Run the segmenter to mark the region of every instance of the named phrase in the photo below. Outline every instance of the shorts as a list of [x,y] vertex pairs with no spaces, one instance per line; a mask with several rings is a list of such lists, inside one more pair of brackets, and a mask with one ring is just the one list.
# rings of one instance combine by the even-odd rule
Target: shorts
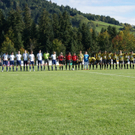
[[77,65],[77,61],[72,61],[72,65]]
[[111,64],[111,59],[107,60],[107,63],[110,64]]
[[45,59],[44,63],[47,64],[45,63],[49,64],[49,59]]
[[14,61],[10,61],[10,65],[14,65]]
[[42,60],[38,60],[38,65],[41,64],[42,64]]
[[59,61],[59,64],[64,64],[64,61]]
[[82,61],[79,61],[78,64],[82,64]]
[[17,66],[20,65],[21,65],[21,60],[17,60]]
[[56,60],[52,60],[52,65],[56,65]]
[[113,64],[116,63],[117,65],[117,61],[115,60],[113,60]]
[[104,59],[103,58],[102,63],[106,64],[107,62],[108,61]]
[[128,62],[129,61],[124,61],[124,64],[127,64]]
[[8,61],[3,61],[3,65],[7,65],[6,66],[8,65]]
[[28,61],[24,61],[24,65],[27,65],[28,63]]
[[101,63],[101,60],[96,60],[97,65],[99,63]]
[[123,64],[123,61],[119,61],[119,64]]
[[34,61],[30,61],[30,65],[34,65]]
[[130,65],[132,63],[134,63],[134,61],[130,61]]
[[71,60],[66,60],[66,63],[69,64],[71,63]]

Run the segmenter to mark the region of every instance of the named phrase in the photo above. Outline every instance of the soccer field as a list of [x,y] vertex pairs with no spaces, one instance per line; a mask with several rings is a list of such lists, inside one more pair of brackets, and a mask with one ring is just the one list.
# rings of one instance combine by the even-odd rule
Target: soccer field
[[131,69],[127,70],[99,70],[81,71],[83,70],[75,71],[60,71],[18,72],[8,72],[0,73],[0,135],[134,135],[135,133],[135,70]]

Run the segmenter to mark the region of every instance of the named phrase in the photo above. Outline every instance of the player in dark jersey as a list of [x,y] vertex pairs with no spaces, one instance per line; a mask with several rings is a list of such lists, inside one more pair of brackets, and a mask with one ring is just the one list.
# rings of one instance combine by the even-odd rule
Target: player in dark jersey
[[75,66],[75,70],[77,70],[77,58],[78,60],[76,53],[74,53],[72,57],[72,70],[74,70],[74,66]]
[[67,65],[69,65],[69,71],[70,69],[70,64],[72,60],[72,57],[70,51],[66,56],[66,71],[67,69]]
[[59,62],[59,70],[63,69],[61,70],[63,70],[64,58],[63,53],[61,52],[58,58]]

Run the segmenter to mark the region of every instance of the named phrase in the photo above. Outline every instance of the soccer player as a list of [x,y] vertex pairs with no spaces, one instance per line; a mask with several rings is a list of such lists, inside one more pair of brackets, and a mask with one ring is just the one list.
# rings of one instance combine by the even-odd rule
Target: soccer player
[[26,66],[26,71],[28,71],[28,55],[26,49],[23,55],[24,67],[23,68],[25,72],[25,68]]
[[100,70],[101,68],[101,51],[99,51],[96,55],[96,70],[98,67],[98,63],[100,66]]
[[111,68],[111,63],[112,53],[110,52],[108,53],[107,54],[107,68],[108,70],[108,65],[110,65],[110,70]]
[[16,71],[18,71],[18,66],[20,66],[20,71],[22,71],[21,62],[22,54],[21,56],[20,52],[19,50],[17,55],[16,53],[16,58],[17,62]]
[[129,55],[130,59],[129,58],[130,62],[130,70],[131,68],[131,63],[133,66],[133,70],[134,68],[134,59],[135,55],[132,50]]
[[128,68],[128,62],[129,58],[128,53],[125,53],[124,56],[124,69],[126,69],[126,64],[127,66],[127,70]]
[[72,63],[73,61],[72,66],[72,70],[74,70],[74,66],[75,66],[75,70],[77,70],[77,58],[78,60],[76,53],[74,53],[72,57]]
[[88,66],[89,56],[87,53],[87,50],[84,55],[84,71],[85,69],[85,65],[87,70],[88,70]]
[[29,54],[30,64],[30,73],[31,71],[31,66],[33,66],[33,71],[36,71],[34,69],[34,65],[35,57],[33,53],[33,52],[32,50],[30,56]]
[[104,65],[104,70],[106,68],[107,60],[107,51],[105,51],[102,55],[102,70]]
[[83,66],[82,61],[83,63],[84,55],[83,56],[82,52],[81,50],[78,56],[78,68],[80,71],[80,66],[81,64],[81,68],[83,71]]
[[45,71],[45,66],[48,66],[48,72],[50,70],[49,65],[49,59],[50,53],[49,55],[48,51],[46,51],[43,56],[44,56],[44,69]]
[[63,53],[61,52],[58,58],[59,62],[59,70],[61,70],[61,67],[63,71],[64,58]]
[[118,57],[119,57],[119,69],[122,69],[123,67],[123,61],[124,59],[122,51],[120,50]]
[[4,55],[3,53],[3,62],[2,73],[4,70],[4,66],[6,66],[6,70],[8,73],[8,54],[7,51]]
[[38,72],[39,70],[39,64],[41,67],[41,72],[42,70],[42,58],[43,56],[40,49],[38,55],[37,53],[38,65]]
[[95,57],[89,57],[89,71],[91,69],[91,65],[93,65],[93,69],[94,71],[94,66],[96,59]]
[[69,71],[70,69],[70,64],[72,60],[72,57],[70,52],[68,52],[68,54],[66,56],[66,71],[67,69],[67,65],[69,65]]
[[11,66],[13,71],[14,71],[14,61],[15,57],[13,51],[9,57],[10,61],[10,66],[9,71],[11,71]]
[[114,68],[114,64],[116,64],[116,70],[117,68],[117,61],[118,57],[116,53],[116,51],[113,55],[112,53],[113,65],[113,70]]
[[52,71],[53,69],[53,65],[55,65],[55,70],[57,70],[56,61],[56,53],[55,50],[51,56],[52,60]]

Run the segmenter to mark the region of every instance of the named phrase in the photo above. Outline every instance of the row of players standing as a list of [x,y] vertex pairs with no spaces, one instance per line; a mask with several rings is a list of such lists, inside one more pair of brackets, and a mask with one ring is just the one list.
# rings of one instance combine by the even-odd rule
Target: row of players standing
[[[71,62],[72,64],[72,69],[74,69],[74,66],[77,71],[77,66],[78,64],[78,69],[83,69],[83,60],[84,62],[84,70],[87,69],[88,71],[88,66],[89,64],[89,69],[91,69],[91,65],[93,65],[93,69],[94,69],[94,65],[96,61],[96,67],[97,69],[99,64],[100,65],[100,69],[107,68],[110,64],[110,70],[111,68],[111,59],[113,59],[113,70],[114,68],[114,63],[116,66],[116,70],[117,68],[117,60],[119,60],[119,68],[123,69],[123,62],[124,64],[124,68],[125,68],[127,64],[127,69],[128,67],[128,62],[130,59],[130,69],[132,64],[133,69],[134,67],[134,59],[135,55],[132,50],[129,54],[127,53],[122,53],[122,51],[119,52],[119,54],[109,52],[108,54],[105,50],[105,52],[101,54],[101,51],[100,51],[94,55],[96,56],[90,57],[86,51],[84,55],[83,55],[81,50],[78,56],[74,52],[73,57],[70,52],[64,57],[62,52],[57,58],[56,53],[54,51],[50,58],[50,54],[47,52],[42,55],[41,51],[40,49],[38,54],[37,55],[38,65],[38,69],[39,71],[39,66],[41,66],[41,71],[43,66],[42,61],[44,57],[44,69],[45,71],[45,67],[48,66],[48,70],[50,70],[49,64],[49,60],[51,57],[52,61],[52,71],[53,69],[53,65],[55,65],[55,70],[57,70],[56,61],[58,58],[59,62],[59,67],[60,71],[62,69],[63,71],[63,66],[65,63],[65,67],[67,71],[67,65],[69,65],[69,71],[71,67]],[[6,66],[6,70],[8,71],[8,60],[10,60],[10,66],[9,71],[11,71],[11,67],[13,67],[13,72],[14,70],[14,61],[16,58],[17,62],[16,71],[18,71],[18,66],[20,66],[20,70],[22,70],[21,64],[21,60],[23,56],[24,65],[23,67],[25,72],[25,68],[28,72],[28,60],[30,65],[30,70],[31,72],[31,67],[33,67],[33,71],[34,71],[35,57],[32,50],[31,52],[32,53],[28,55],[26,51],[25,51],[23,55],[20,54],[20,51],[16,55],[16,57],[12,51],[11,55],[8,55],[8,53],[4,54],[2,58],[3,58],[3,62],[2,73],[4,70],[4,66]]]

